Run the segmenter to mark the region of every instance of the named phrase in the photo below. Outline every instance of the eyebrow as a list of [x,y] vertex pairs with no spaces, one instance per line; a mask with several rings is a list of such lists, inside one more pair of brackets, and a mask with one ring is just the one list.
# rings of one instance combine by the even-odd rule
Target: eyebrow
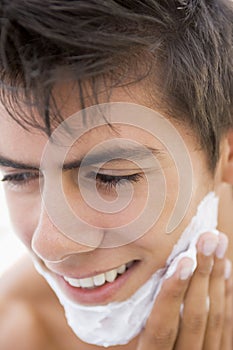
[[[140,160],[144,157],[148,158],[148,156],[153,155],[157,157],[161,157],[165,153],[164,150],[159,149],[146,146],[142,147],[138,147],[128,148],[117,147],[117,148],[105,150],[100,153],[94,153],[83,158],[72,161],[65,163],[61,166],[62,170],[69,170],[74,168],[78,168],[82,165],[83,166],[93,165],[97,164],[104,163],[116,160],[128,160],[135,161]],[[25,164],[27,163],[6,158],[0,155],[0,167],[5,167],[17,169],[22,170],[34,170],[38,171],[41,166],[32,163]]]

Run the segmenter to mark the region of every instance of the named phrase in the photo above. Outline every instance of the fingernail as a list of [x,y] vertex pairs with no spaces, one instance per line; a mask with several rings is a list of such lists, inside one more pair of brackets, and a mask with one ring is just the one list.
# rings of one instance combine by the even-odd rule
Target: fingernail
[[224,256],[226,252],[228,244],[228,240],[227,236],[226,236],[222,234],[219,237],[219,242],[215,253],[217,258],[222,259]]
[[217,241],[216,237],[211,237],[213,238],[208,238],[205,240],[201,249],[202,253],[206,256],[209,256],[213,254],[218,244],[218,239]]
[[179,276],[181,280],[187,280],[192,274],[193,273],[194,261],[190,259],[186,259],[182,264],[182,266],[179,273]]
[[224,273],[225,279],[229,279],[231,275],[232,268],[232,264],[230,260],[228,258],[225,263],[225,271]]

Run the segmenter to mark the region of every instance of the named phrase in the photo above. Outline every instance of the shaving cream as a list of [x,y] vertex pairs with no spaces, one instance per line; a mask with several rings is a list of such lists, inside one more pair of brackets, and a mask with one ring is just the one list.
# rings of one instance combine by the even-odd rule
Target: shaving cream
[[206,231],[218,234],[216,228],[217,224],[218,206],[218,199],[214,193],[210,192],[202,201],[199,205],[196,214],[192,219],[190,223],[184,231],[168,258],[165,267],[155,272],[146,283],[139,288],[130,298],[121,302],[113,302],[105,305],[93,306],[87,306],[81,305],[70,300],[63,294],[52,275],[37,261],[34,262],[37,270],[47,281],[58,297],[64,308],[68,324],[77,336],[84,342],[106,347],[126,344],[141,332],[151,312],[155,300],[161,288],[163,281],[173,275],[180,260],[184,257],[188,257],[194,260],[193,272],[197,266],[196,257],[196,244],[200,235]]

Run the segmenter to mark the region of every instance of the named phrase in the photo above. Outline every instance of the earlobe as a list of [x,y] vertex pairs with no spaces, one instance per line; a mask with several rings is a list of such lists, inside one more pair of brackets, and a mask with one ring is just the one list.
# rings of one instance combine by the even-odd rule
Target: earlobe
[[221,150],[221,155],[222,161],[221,159],[222,165],[221,163],[222,173],[222,181],[233,185],[233,129],[231,129],[227,134],[225,139],[224,142],[223,146]]

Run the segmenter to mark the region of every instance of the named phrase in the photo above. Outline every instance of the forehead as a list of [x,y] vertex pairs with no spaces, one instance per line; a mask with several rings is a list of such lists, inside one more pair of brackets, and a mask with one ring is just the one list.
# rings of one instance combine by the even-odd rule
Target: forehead
[[69,133],[60,126],[55,131],[50,139],[41,131],[34,129],[30,131],[25,130],[13,120],[6,118],[1,114],[0,119],[2,135],[0,139],[0,156],[10,159],[14,159],[26,164],[40,164],[41,158],[47,145],[51,144],[55,152],[55,156],[59,152],[68,156],[70,160],[77,158],[77,155],[81,159],[90,151],[94,157],[95,154],[105,154],[102,159],[110,159],[111,154],[116,158],[128,158],[132,154],[136,159],[147,155],[145,147],[161,154],[165,149],[164,145],[157,139],[147,131],[135,125],[130,125],[119,123],[111,123],[110,127],[103,118],[99,119],[101,125],[95,125],[95,123],[83,123],[82,115],[75,115],[75,120],[76,130],[72,129]]
[[[71,129],[76,128],[81,136],[75,144],[78,148],[79,156],[82,156],[97,144],[109,139],[116,138],[123,138],[137,141],[138,143],[152,148],[155,147],[165,151],[166,146],[159,141],[160,131],[156,130],[153,134],[147,131],[152,127],[156,126],[156,120],[152,117],[150,121],[146,123],[145,115],[140,108],[135,115],[135,109],[130,113],[128,108],[124,108],[124,103],[136,103],[141,106],[146,105],[143,96],[145,91],[138,86],[134,86],[127,90],[122,88],[117,88],[111,93],[110,103],[119,102],[123,103],[117,124],[114,124],[115,120],[108,111],[102,115],[101,112],[97,119],[98,107],[91,113],[84,114],[80,112],[81,108],[77,97],[78,91],[72,86],[65,84],[56,87],[55,94],[57,102],[65,121]],[[41,159],[41,155],[45,146],[48,141],[48,137],[42,132],[32,127],[30,131],[26,131],[9,116],[3,106],[0,106],[0,120],[1,126],[0,153],[7,157],[20,160],[26,162],[33,160],[38,163]],[[189,145],[189,137],[186,128],[179,126],[175,127],[187,145]],[[99,102],[106,102],[106,96],[103,92],[99,97]],[[91,101],[87,99],[87,110]],[[123,123],[130,118],[131,123]],[[72,120],[70,125],[70,116],[75,116]],[[72,123],[75,119],[75,128]],[[147,124],[147,129],[143,126]],[[107,125],[110,121],[111,126]],[[175,125],[173,120],[172,125]]]

